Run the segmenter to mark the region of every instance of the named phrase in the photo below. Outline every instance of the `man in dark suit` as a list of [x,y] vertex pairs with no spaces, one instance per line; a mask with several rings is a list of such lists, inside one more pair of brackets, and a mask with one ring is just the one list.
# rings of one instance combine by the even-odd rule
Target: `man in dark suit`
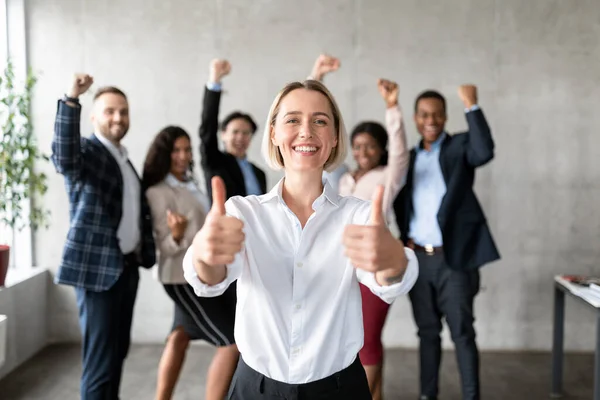
[[473,190],[475,169],[489,162],[494,157],[494,144],[484,114],[477,104],[476,86],[464,85],[459,88],[459,95],[465,106],[468,132],[450,135],[445,132],[446,102],[442,95],[434,91],[426,91],[419,95],[415,103],[415,123],[423,141],[412,151],[406,184],[395,201],[394,208],[402,240],[415,250],[420,266],[419,279],[409,294],[420,341],[420,380],[421,400],[437,399],[439,370],[441,358],[441,319],[445,316],[455,346],[462,385],[463,399],[480,399],[479,370],[479,357],[475,339],[473,301],[479,290],[479,267],[498,259],[499,255],[487,225],[485,216]]
[[92,115],[94,134],[89,138],[80,138],[80,119],[81,107],[78,99],[93,83],[92,76],[81,74],[75,76],[71,89],[63,99],[59,100],[52,146],[52,160],[58,172],[64,176],[70,204],[70,226],[56,283],[75,286],[82,334],[83,371],[81,381],[81,399],[86,400],[115,400],[119,398],[119,389],[123,364],[129,349],[132,318],[139,278],[138,266],[149,268],[156,263],[150,213],[138,176],[128,158],[126,150],[120,143],[129,128],[129,110],[126,95],[115,87],[103,87],[95,94]]
[[231,68],[229,62],[225,60],[212,60],[210,68],[210,78],[205,90],[200,130],[202,166],[205,174],[209,199],[211,190],[211,180],[213,176],[220,176],[225,184],[227,197],[238,195],[260,195],[266,193],[266,177],[264,172],[255,165],[247,160],[247,151],[253,136],[257,129],[257,125],[249,115],[241,112],[233,112],[226,117],[221,124],[221,137],[225,146],[225,152],[220,152],[218,144],[218,137],[219,126],[218,121],[221,91],[221,79],[229,73]]

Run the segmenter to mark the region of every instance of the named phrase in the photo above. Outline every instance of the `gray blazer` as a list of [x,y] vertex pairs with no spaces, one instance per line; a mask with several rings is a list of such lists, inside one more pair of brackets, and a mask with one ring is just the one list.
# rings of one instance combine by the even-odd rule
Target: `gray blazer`
[[[158,259],[158,268],[155,275],[159,281],[165,284],[185,284],[182,265],[183,258],[195,235],[201,228],[204,223],[206,215],[205,207],[199,202],[197,198],[188,188],[180,186],[173,187],[164,181],[149,188],[146,192],[146,196],[150,205],[153,222],[153,228],[156,246],[159,254]],[[178,243],[174,241],[167,223],[167,210],[181,214],[186,217],[188,221],[183,239]]]

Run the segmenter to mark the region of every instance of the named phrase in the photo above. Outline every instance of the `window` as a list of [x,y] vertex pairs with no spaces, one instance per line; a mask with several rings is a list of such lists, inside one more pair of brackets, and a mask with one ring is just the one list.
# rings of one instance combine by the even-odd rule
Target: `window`
[[0,55],[3,65],[8,55],[8,35],[7,12],[7,4],[6,0],[0,0],[0,27],[4,27],[0,31]]
[[[19,80],[26,76],[26,62],[25,5],[23,0],[0,0],[0,68],[4,69],[9,56],[10,56],[16,69],[15,71],[16,79]],[[32,234],[31,229],[27,228],[20,231],[14,230],[6,226],[0,226],[0,243],[11,245],[10,267],[13,268],[21,267],[28,268],[32,266]],[[25,216],[27,219],[28,213],[28,208],[25,204]]]
[[[8,52],[8,34],[6,0],[0,0],[0,67],[4,69],[5,61],[7,60]],[[0,224],[0,244],[12,244],[12,233],[9,228]]]

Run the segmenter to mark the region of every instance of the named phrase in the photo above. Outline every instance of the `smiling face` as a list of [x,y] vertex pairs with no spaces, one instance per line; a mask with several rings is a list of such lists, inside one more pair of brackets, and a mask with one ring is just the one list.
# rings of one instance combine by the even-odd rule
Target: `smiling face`
[[299,88],[290,92],[280,100],[277,116],[271,129],[271,143],[278,148],[281,154],[286,171],[303,171],[322,170],[330,157],[332,152],[338,143],[336,127],[331,104],[328,98],[320,92],[303,88]]
[[92,112],[91,120],[94,126],[95,131],[103,136],[115,144],[118,145],[126,134],[129,128],[129,111],[127,99],[121,95],[114,93],[104,93],[95,100]]
[[359,169],[366,172],[380,165],[381,158],[383,153],[383,150],[375,138],[370,133],[363,132],[354,136],[352,142],[352,152]]
[[171,165],[170,172],[176,177],[182,179],[187,173],[190,168],[192,160],[192,152],[190,140],[185,136],[180,136],[175,140],[171,154]]
[[243,158],[245,157],[251,142],[253,131],[251,124],[246,119],[240,118],[236,118],[229,122],[222,132],[222,139],[225,145],[225,148],[228,153],[233,155],[238,158]]
[[433,143],[437,140],[444,130],[446,119],[446,112],[444,103],[440,99],[434,98],[423,98],[418,101],[414,118],[417,129],[422,136],[425,143],[429,144]]

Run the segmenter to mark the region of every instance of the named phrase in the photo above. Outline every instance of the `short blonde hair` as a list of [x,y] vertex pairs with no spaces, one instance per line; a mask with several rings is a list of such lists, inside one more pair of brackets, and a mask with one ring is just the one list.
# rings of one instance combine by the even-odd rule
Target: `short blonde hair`
[[262,152],[268,165],[273,169],[278,170],[284,168],[284,161],[281,153],[278,147],[273,144],[271,138],[271,130],[274,126],[279,110],[281,102],[288,94],[297,89],[305,89],[320,92],[328,99],[332,110],[334,122],[334,127],[337,132],[337,145],[332,149],[331,153],[324,166],[325,171],[332,171],[345,160],[347,152],[347,144],[348,140],[342,116],[338,106],[333,96],[330,92],[321,82],[314,80],[307,80],[303,82],[293,82],[286,85],[279,93],[273,102],[268,115],[264,131],[262,145]]

